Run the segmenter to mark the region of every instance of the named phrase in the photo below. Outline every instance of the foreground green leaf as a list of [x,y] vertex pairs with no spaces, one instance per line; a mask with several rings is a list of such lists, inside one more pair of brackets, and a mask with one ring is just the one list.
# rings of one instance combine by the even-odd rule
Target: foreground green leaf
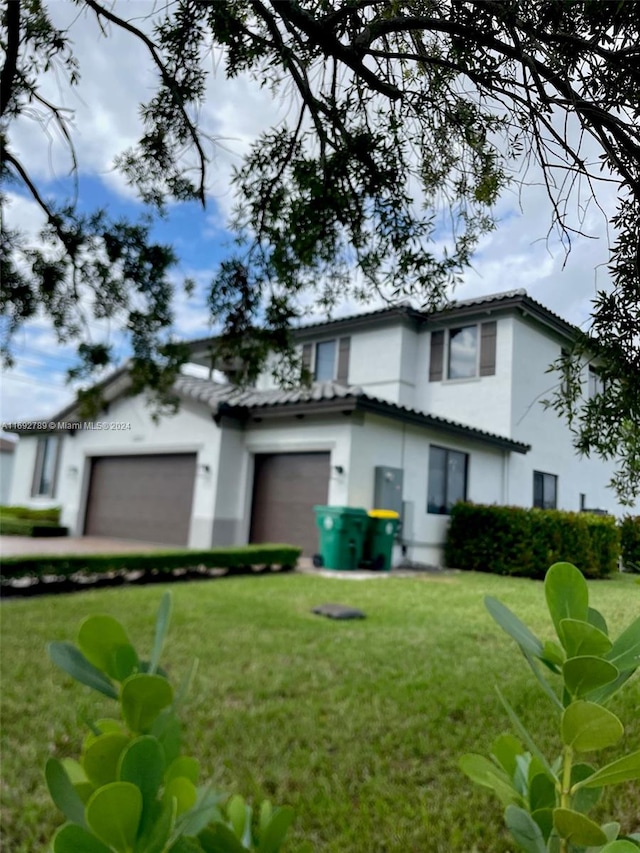
[[49,758],[45,767],[45,777],[52,800],[69,821],[77,825],[85,826],[84,804],[61,762],[54,758]]
[[142,811],[142,795],[136,786],[128,782],[114,782],[103,787],[96,791],[87,804],[86,809],[87,824],[95,835],[119,853],[131,853],[137,834]]
[[587,655],[568,659],[563,666],[563,674],[567,688],[574,697],[583,697],[594,690],[605,685],[615,681],[619,674],[618,669],[611,663],[599,657]]
[[594,846],[606,844],[608,839],[600,826],[579,812],[568,809],[559,808],[554,810],[553,814],[554,826],[560,837],[566,839],[576,846]]
[[561,623],[564,619],[580,620],[586,623],[588,614],[588,588],[584,577],[580,571],[570,563],[558,562],[551,566],[546,575],[544,587],[548,607],[557,633],[562,644],[566,649]]
[[617,638],[606,658],[617,667],[620,671],[631,670],[635,670],[640,664],[640,616]]
[[505,812],[505,823],[516,841],[525,853],[546,853],[546,846],[543,834],[540,828],[527,811],[514,805],[509,805]]
[[82,827],[75,824],[66,824],[58,829],[53,840],[53,849],[54,853],[112,853],[111,848],[102,843],[99,839]]
[[169,626],[171,613],[171,594],[167,590],[163,595],[158,612],[156,620],[154,643],[151,656],[149,670],[149,674],[155,674],[158,668],[161,655],[167,631]]
[[138,733],[146,733],[150,730],[161,711],[171,704],[173,697],[173,691],[169,682],[161,676],[145,674],[137,674],[126,680],[122,686],[121,695],[122,712],[127,724],[132,731]]
[[503,804],[522,803],[522,799],[505,772],[493,764],[489,759],[477,754],[466,754],[459,760],[459,765],[462,770],[470,779],[476,783],[493,790]]
[[578,700],[567,707],[563,715],[561,726],[563,743],[579,752],[587,752],[602,749],[616,744],[622,736],[624,731],[623,725],[615,715],[600,705],[582,700]]
[[640,751],[636,751],[613,762],[601,768],[591,775],[574,786],[574,789],[600,787],[640,779]]
[[513,612],[498,600],[490,596],[486,596],[484,601],[487,609],[490,614],[500,627],[516,641],[520,647],[536,657],[541,657],[543,647],[541,642]]
[[52,642],[47,645],[47,651],[52,662],[77,681],[113,699],[118,699],[118,692],[110,679],[102,672],[90,663],[80,650],[70,643],[66,642]]

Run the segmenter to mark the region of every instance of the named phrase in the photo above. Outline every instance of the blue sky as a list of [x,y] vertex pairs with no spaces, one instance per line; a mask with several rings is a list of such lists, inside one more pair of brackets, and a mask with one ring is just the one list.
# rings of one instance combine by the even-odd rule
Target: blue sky
[[[567,260],[556,238],[547,239],[551,210],[545,191],[534,171],[522,191],[505,191],[496,208],[500,227],[483,239],[470,269],[455,296],[461,299],[523,287],[530,295],[574,324],[585,325],[596,289],[608,287],[606,267],[608,238],[606,220],[615,206],[615,187],[605,186],[601,198],[604,214],[593,204],[587,208],[585,226],[592,239],[578,238]],[[112,215],[136,216],[144,211],[122,177],[112,170],[113,158],[136,139],[138,132],[138,103],[150,94],[154,76],[145,55],[123,33],[114,33],[107,43],[89,14],[78,15],[74,4],[52,3],[49,10],[59,26],[70,26],[83,77],[77,91],[66,88],[55,76],[44,81],[45,91],[56,102],[74,110],[74,139],[80,165],[80,204],[88,210],[104,205]],[[219,143],[212,147],[206,211],[196,204],[172,205],[166,219],[153,226],[157,239],[172,244],[181,261],[174,270],[175,278],[194,277],[198,286],[194,297],[176,299],[176,333],[188,338],[204,336],[211,331],[203,294],[206,286],[229,245],[230,234],[224,229],[233,204],[230,175],[260,131],[287,117],[288,103],[274,100],[267,88],[246,76],[226,82],[221,72],[212,73],[200,118],[202,125]],[[48,323],[38,320],[15,336],[15,368],[3,371],[0,393],[0,420],[5,421],[52,416],[72,399],[74,390],[65,385],[65,372],[73,362],[73,347],[59,346]],[[10,129],[11,145],[46,194],[61,200],[68,186],[69,158],[64,145],[54,136],[49,140],[35,124],[24,120]],[[32,201],[11,191],[6,224],[37,234],[41,214]],[[126,5],[130,18],[148,11],[146,0],[130,0]],[[112,337],[123,357],[127,350],[122,337],[112,331]],[[337,309],[337,313],[354,310],[352,304]]]

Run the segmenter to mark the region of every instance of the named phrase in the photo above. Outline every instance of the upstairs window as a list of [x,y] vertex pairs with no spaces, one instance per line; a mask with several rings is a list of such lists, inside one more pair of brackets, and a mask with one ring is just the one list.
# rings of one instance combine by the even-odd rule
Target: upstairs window
[[552,474],[536,471],[533,472],[533,506],[542,509],[557,509],[557,476]]
[[494,375],[496,370],[496,345],[497,325],[495,321],[456,327],[445,330],[439,330],[431,332],[431,345],[429,375],[429,381],[455,380]]
[[314,381],[335,381],[344,385],[348,384],[350,353],[350,337],[342,338],[303,344],[302,355],[303,368],[312,376]]
[[467,494],[467,484],[468,454],[430,445],[429,454],[428,493],[427,512],[433,514],[449,514],[452,508],[456,503],[466,500]]
[[60,446],[59,436],[49,435],[38,440],[32,488],[32,497],[53,497],[55,492],[56,478]]
[[602,378],[596,369],[590,365],[588,369],[588,392],[589,400],[604,392],[604,383]]
[[478,370],[478,327],[475,325],[449,329],[448,364],[447,375],[449,379],[458,379],[476,377]]
[[336,340],[330,340],[317,343],[315,351],[314,379],[317,381],[330,381],[334,379],[336,374]]

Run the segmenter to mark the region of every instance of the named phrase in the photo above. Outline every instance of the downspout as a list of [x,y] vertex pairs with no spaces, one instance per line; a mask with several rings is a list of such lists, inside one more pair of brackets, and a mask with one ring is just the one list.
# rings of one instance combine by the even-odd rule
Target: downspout
[[509,471],[510,451],[505,449],[503,452],[502,477],[502,502],[503,506],[509,506]]

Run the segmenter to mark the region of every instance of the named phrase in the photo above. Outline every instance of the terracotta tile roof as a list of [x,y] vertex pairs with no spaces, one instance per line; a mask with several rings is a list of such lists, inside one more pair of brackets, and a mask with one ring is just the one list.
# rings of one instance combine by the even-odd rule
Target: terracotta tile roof
[[215,415],[227,414],[236,417],[247,416],[257,411],[287,407],[298,408],[316,403],[330,408],[330,403],[351,402],[350,407],[395,417],[415,423],[462,435],[526,454],[530,446],[515,440],[369,395],[360,386],[344,386],[334,382],[319,382],[303,388],[260,391],[253,389],[241,389],[236,386],[194,377],[182,376],[176,380],[174,387],[179,396],[206,404]]

